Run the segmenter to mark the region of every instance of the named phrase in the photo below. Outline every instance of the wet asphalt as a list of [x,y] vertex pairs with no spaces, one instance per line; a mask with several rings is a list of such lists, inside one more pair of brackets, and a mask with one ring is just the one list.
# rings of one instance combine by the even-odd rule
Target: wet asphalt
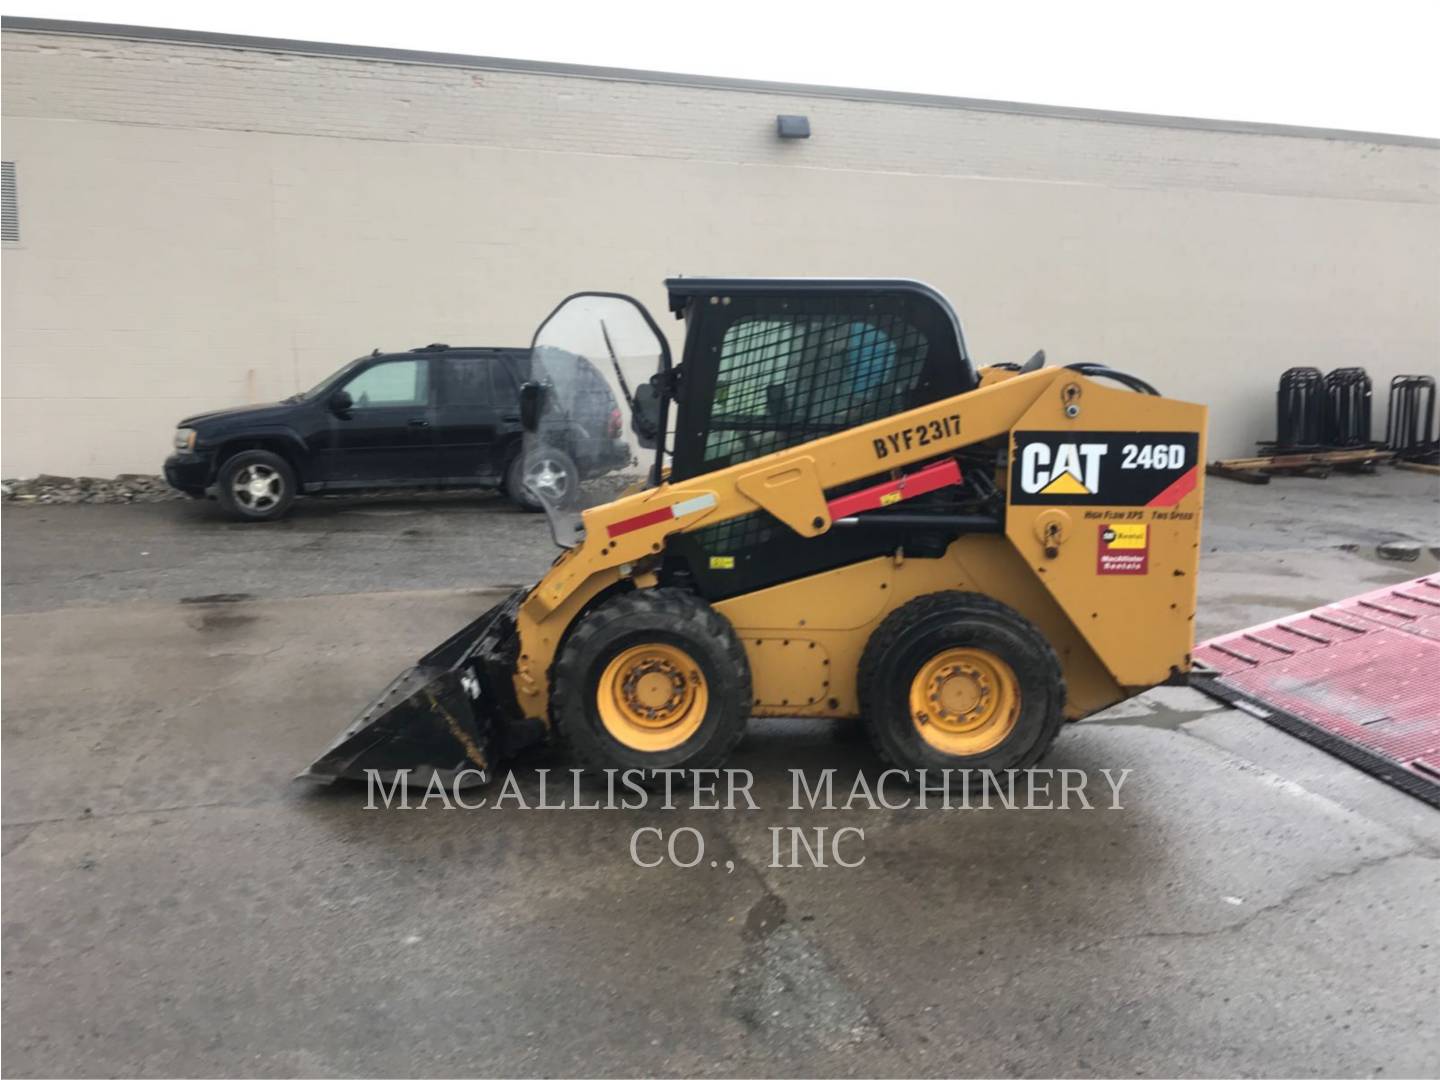
[[[540,753],[516,763],[512,797],[499,809],[367,809],[363,787],[315,788],[290,779],[392,675],[552,558],[543,521],[484,496],[314,502],[277,527],[231,526],[199,504],[4,508],[3,1069],[9,1075],[1434,1075],[1439,1064],[1440,814],[1249,717],[1183,689],[1160,689],[1063,732],[1047,766],[1087,771],[1087,808],[873,808],[851,790],[879,791],[881,776],[864,744],[829,724],[757,722],[731,764],[750,773],[755,809],[539,809],[543,768],[550,802],[574,799],[560,761]],[[1201,634],[1217,633],[1430,570],[1440,531],[1436,484],[1413,473],[1244,486],[1211,481],[1202,582]],[[834,809],[795,804],[795,768],[814,786],[833,768]],[[788,865],[792,826],[825,853],[826,866]],[[1415,564],[1380,560],[1375,545],[1401,537],[1422,545]],[[1124,778],[1117,801],[1101,770]]]

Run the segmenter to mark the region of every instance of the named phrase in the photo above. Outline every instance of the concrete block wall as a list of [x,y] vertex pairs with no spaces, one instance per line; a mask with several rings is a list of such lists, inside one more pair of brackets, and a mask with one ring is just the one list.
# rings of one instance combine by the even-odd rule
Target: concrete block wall
[[[1054,362],[1104,360],[1212,408],[1212,451],[1241,454],[1273,432],[1273,386],[1284,367],[1365,365],[1377,382],[1376,426],[1383,427],[1383,387],[1393,373],[1434,370],[1440,361],[1440,143],[1059,116],[978,106],[669,81],[640,74],[522,70],[440,57],[427,61],[7,28],[3,35],[3,159],[16,162],[22,239],[3,250],[3,473],[156,471],[176,421],[189,412],[293,394],[359,352],[427,343],[521,344],[557,299],[581,287],[632,291],[664,316],[663,277],[676,273],[920,277],[951,296],[979,361],[1021,359],[1043,346]],[[773,117],[782,111],[808,114],[815,136],[801,143],[776,140]]]

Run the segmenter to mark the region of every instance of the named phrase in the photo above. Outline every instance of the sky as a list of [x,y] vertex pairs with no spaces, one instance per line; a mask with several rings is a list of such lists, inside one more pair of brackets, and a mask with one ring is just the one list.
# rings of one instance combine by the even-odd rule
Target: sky
[[1146,0],[951,0],[947,3],[916,0],[741,0],[687,4],[677,0],[437,0],[313,2],[309,0],[3,0],[5,14],[177,28],[755,79],[905,91],[1055,105],[1440,137],[1440,0]]

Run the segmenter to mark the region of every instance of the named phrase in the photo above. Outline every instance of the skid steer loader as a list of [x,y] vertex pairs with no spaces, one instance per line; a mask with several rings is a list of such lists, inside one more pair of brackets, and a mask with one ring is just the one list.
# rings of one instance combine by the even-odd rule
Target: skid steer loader
[[[526,454],[547,467],[527,470],[561,552],[547,573],[465,627],[402,674],[304,774],[324,780],[408,772],[416,780],[486,771],[527,744],[552,737],[587,769],[687,769],[719,767],[740,739],[750,716],[860,718],[880,758],[896,768],[996,770],[1031,767],[1050,746],[1064,718],[1078,718],[1160,683],[1182,680],[1190,665],[1203,476],[1205,408],[1161,397],[1142,380],[1098,365],[974,367],[951,304],[927,285],[905,280],[670,279],[670,309],[687,324],[682,360],[674,364],[664,335],[640,302],[621,294],[577,293],[552,312],[534,336],[531,380],[520,390]],[[574,423],[598,370],[626,409],[633,462],[626,491],[610,478],[578,483]]]

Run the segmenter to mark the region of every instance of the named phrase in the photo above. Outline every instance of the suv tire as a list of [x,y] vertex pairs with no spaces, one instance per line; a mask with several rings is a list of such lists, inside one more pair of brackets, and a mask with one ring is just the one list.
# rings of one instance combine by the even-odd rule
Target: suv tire
[[517,452],[512,458],[506,471],[504,484],[507,495],[519,508],[528,512],[538,512],[544,509],[540,500],[527,486],[527,478],[535,479],[552,489],[556,505],[563,507],[573,506],[578,501],[580,476],[578,467],[570,455],[557,448],[542,447]]
[[234,454],[221,465],[217,479],[217,499],[227,514],[234,519],[247,522],[275,521],[287,512],[297,492],[297,483],[294,469],[282,456],[268,450],[246,450]]

